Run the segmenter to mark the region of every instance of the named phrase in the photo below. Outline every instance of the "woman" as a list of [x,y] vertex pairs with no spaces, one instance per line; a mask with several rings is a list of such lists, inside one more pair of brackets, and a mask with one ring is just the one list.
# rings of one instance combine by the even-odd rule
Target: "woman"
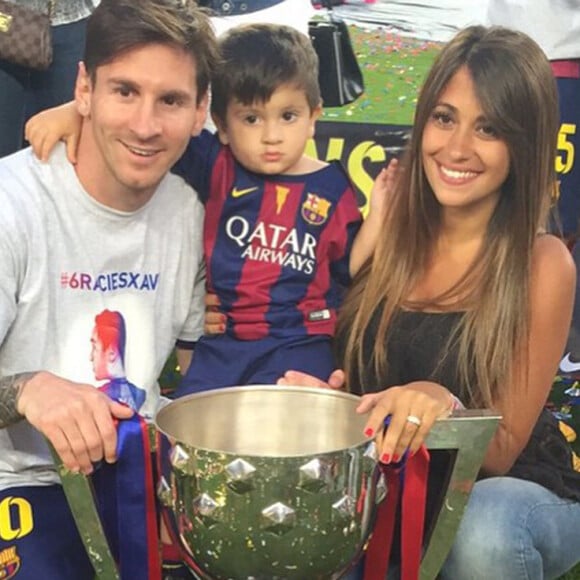
[[[557,94],[549,63],[537,44],[524,34],[500,28],[471,27],[459,33],[439,54],[419,96],[412,137],[402,172],[385,215],[385,224],[373,259],[356,278],[343,306],[338,337],[349,390],[364,395],[358,411],[370,412],[365,434],[378,437],[381,462],[397,462],[406,450],[417,451],[437,418],[448,416],[460,399],[466,407],[494,409],[503,417],[488,450],[453,547],[441,575],[449,580],[504,578],[556,578],[580,560],[580,475],[572,470],[570,456],[548,412],[543,410],[567,338],[574,295],[575,267],[563,242],[544,232],[554,178],[554,160],[558,122]],[[430,485],[441,470],[440,457],[432,457]],[[305,379],[291,371],[280,381],[290,385]],[[391,415],[390,427],[382,434],[383,418]],[[342,377],[337,372],[330,380],[336,387]],[[561,452],[561,463],[552,455]]]

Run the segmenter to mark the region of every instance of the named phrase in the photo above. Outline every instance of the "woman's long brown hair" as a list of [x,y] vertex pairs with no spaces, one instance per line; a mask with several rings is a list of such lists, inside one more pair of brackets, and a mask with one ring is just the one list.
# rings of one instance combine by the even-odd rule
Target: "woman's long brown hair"
[[[363,267],[353,283],[340,313],[338,335],[345,337],[345,369],[348,377],[364,385],[363,370],[369,353],[363,353],[363,340],[374,312],[382,308],[372,355],[375,376],[384,377],[388,369],[387,331],[395,313],[400,309],[441,310],[458,298],[466,312],[453,338],[458,342],[459,358],[458,378],[467,391],[463,394],[470,406],[491,406],[500,395],[499,388],[514,377],[514,361],[527,347],[529,331],[529,293],[532,251],[537,234],[545,224],[552,187],[555,182],[554,163],[558,125],[557,91],[548,61],[538,45],[526,35],[503,28],[474,26],[461,31],[442,49],[426,79],[418,101],[410,144],[402,162],[402,173],[384,217],[385,223],[372,260]],[[502,187],[501,196],[487,227],[481,250],[461,280],[442,294],[422,303],[410,303],[408,297],[425,272],[440,233],[441,221],[440,207],[426,178],[422,163],[421,146],[423,131],[441,93],[458,70],[465,66],[470,71],[481,107],[487,119],[507,145],[510,157],[509,175]]]

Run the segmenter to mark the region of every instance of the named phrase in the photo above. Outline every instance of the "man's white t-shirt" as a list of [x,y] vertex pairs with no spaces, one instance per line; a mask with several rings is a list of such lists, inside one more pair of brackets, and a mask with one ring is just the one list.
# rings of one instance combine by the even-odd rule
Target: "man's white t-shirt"
[[[148,393],[140,413],[151,418],[159,402],[158,377],[177,339],[194,341],[203,333],[204,295],[202,244],[203,208],[194,191],[180,178],[167,174],[150,201],[137,211],[126,213],[102,205],[83,190],[61,144],[55,151],[47,164],[40,163],[28,148],[0,161],[0,377],[28,371],[46,370],[74,381],[98,385],[91,355],[91,339],[96,316],[104,310],[120,312],[124,320],[126,333],[124,363],[127,380]],[[44,438],[24,420],[0,432],[0,489],[20,485],[44,484],[58,481]]]

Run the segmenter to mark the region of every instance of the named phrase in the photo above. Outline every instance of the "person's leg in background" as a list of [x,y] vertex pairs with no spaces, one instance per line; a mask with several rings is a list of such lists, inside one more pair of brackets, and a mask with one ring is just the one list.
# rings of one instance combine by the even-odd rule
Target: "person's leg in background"
[[52,27],[53,53],[53,61],[50,67],[45,71],[34,71],[31,77],[30,89],[27,93],[25,116],[26,120],[35,114],[43,110],[72,100],[79,62],[83,58],[87,18],[75,22]]
[[83,56],[87,18],[71,23],[52,27],[53,53],[53,62],[46,71],[35,71],[0,60],[0,157],[13,153],[24,146],[24,125],[29,118],[40,111],[69,101],[73,98],[74,88],[79,62]]
[[0,60],[0,157],[6,156],[19,150],[22,146],[25,117],[25,96],[29,83],[30,71],[23,67]]
[[441,574],[442,580],[488,580],[492,578],[515,580],[546,580],[558,578],[577,563],[580,558],[580,503],[561,498],[536,483],[509,477],[493,477],[476,483],[474,487],[452,548]]

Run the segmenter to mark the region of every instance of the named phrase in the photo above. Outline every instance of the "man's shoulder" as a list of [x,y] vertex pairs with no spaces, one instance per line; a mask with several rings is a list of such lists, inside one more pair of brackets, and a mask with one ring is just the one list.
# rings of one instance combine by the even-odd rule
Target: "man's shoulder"
[[40,161],[34,154],[31,148],[28,147],[0,159],[0,188],[7,189],[7,185],[15,185],[32,189],[36,189],[43,185],[46,189],[49,174],[62,169],[63,161],[67,164],[69,163],[61,152],[54,151],[47,162]]
[[38,207],[38,197],[44,189],[42,180],[36,169],[37,161],[29,149],[25,149],[0,159],[0,204],[3,209],[3,213],[13,207],[23,211],[26,207]]
[[172,173],[168,173],[160,184],[156,195],[160,198],[164,198],[164,203],[174,207],[179,207],[186,210],[197,212],[203,212],[203,206],[195,189],[185,181],[182,177]]
[[34,163],[34,158],[32,154],[31,149],[27,148],[16,152],[10,155],[0,158],[0,174],[3,178],[0,182],[0,187],[5,186],[8,182],[15,181],[25,181],[29,173],[30,166]]

